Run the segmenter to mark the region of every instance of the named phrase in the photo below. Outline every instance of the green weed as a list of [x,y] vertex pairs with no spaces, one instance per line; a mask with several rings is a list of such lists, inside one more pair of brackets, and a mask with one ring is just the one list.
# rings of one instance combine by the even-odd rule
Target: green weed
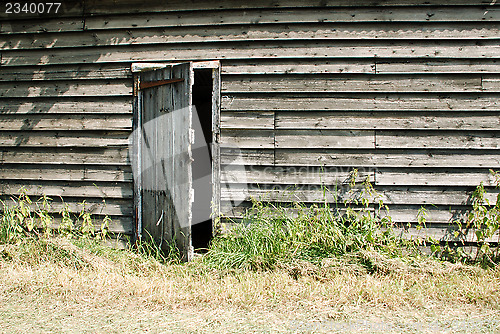
[[[268,270],[287,263],[291,263],[297,260],[318,263],[327,258],[338,257],[363,250],[371,249],[390,254],[396,254],[405,241],[397,239],[392,231],[392,221],[386,213],[388,209],[373,188],[370,179],[363,182],[361,191],[348,191],[343,208],[337,205],[333,207],[326,201],[320,204],[309,207],[296,202],[289,207],[280,206],[270,203],[254,200],[252,208],[247,211],[242,223],[236,225],[231,232],[216,237],[212,240],[209,250],[203,259],[207,265],[222,269],[233,268],[260,270]],[[352,190],[355,183],[356,171],[354,171],[350,183]],[[370,203],[376,203],[376,208],[372,207]]]
[[[135,243],[134,248],[137,254],[141,255],[142,257],[149,258],[164,264],[177,264],[181,263],[181,253],[174,241],[168,242],[162,242],[163,248],[157,244],[152,236],[148,231],[144,231],[145,235],[139,237]],[[174,240],[176,238],[171,238]]]
[[108,236],[109,232],[110,217],[106,216],[102,219],[99,230],[96,231],[94,223],[96,219],[92,215],[86,208],[86,201],[81,202],[82,208],[76,215],[70,212],[67,205],[63,205],[63,208],[58,212],[60,216],[60,222],[56,222],[54,216],[52,208],[52,199],[45,195],[41,196],[38,200],[34,201],[28,196],[24,190],[21,190],[20,195],[16,197],[12,197],[13,205],[7,205],[4,201],[0,201],[2,208],[0,215],[0,244],[9,243],[16,243],[25,238],[36,237],[49,237],[56,234],[72,237],[94,238],[103,240]]
[[[491,203],[486,196],[487,191],[484,186],[482,181],[476,188],[471,196],[471,203],[472,209],[468,211],[464,219],[451,222],[456,228],[454,235],[456,240],[452,241],[442,242],[430,239],[432,253],[443,259],[456,262],[457,261],[469,263],[479,263],[485,266],[493,267],[497,266],[500,261],[500,237],[499,233],[500,223],[500,193],[498,194],[494,203]],[[497,171],[490,170],[491,175],[493,176],[496,189],[500,189],[500,175]],[[467,247],[471,242],[475,242],[475,247]]]

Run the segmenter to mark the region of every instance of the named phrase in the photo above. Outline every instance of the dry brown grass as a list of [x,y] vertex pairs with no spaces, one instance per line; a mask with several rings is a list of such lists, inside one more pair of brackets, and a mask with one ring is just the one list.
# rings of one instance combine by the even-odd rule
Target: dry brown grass
[[98,255],[87,248],[77,247],[63,239],[55,239],[43,247],[60,250],[63,258],[48,257],[40,251],[28,257],[22,246],[4,245],[0,251],[0,327],[4,333],[25,332],[148,332],[205,333],[294,332],[319,333],[323,332],[450,333],[494,333],[500,331],[500,270],[488,270],[457,264],[445,264],[428,259],[420,259],[417,264],[386,258],[379,253],[367,251],[356,255],[371,263],[370,271],[347,258],[325,260],[321,267],[305,263],[296,263],[272,272],[257,272],[249,271],[223,272],[210,270],[198,263],[164,266],[156,262],[125,251]]

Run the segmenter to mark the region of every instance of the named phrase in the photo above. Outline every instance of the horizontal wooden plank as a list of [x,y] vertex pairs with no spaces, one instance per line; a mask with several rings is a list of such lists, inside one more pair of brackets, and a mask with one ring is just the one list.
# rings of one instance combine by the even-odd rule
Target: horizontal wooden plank
[[[382,212],[381,217],[389,217],[396,224],[392,229],[395,234],[399,237],[407,239],[413,238],[424,239],[431,237],[436,240],[449,241],[462,241],[455,238],[454,232],[458,227],[450,223],[462,218],[466,208],[464,207],[443,207],[429,206],[427,209],[427,222],[424,229],[417,228],[418,219],[417,214],[420,207],[417,205],[410,206],[394,205],[390,205],[390,213]],[[240,221],[247,213],[251,214],[250,204],[244,206],[232,207],[231,203],[223,202],[222,211],[230,220],[225,225]],[[280,214],[286,213],[288,215],[294,217],[298,215],[298,208],[290,207],[290,203],[273,203],[273,205],[280,208]],[[468,242],[477,242],[475,234],[471,230],[464,240]],[[497,242],[498,234],[487,240],[490,242]],[[340,214],[345,214],[345,209],[340,209]],[[407,223],[413,224],[408,228]],[[306,206],[303,210],[309,210]]]
[[[332,167],[292,166],[286,167],[262,166],[253,166],[249,169],[242,166],[224,166],[221,170],[221,182],[228,183],[242,183],[296,185],[332,185],[337,184],[346,186],[350,180],[352,168]],[[466,170],[459,168],[452,169],[412,168],[400,168],[396,169],[384,168],[362,168],[357,170],[357,182],[364,182],[368,176],[375,185],[386,186],[396,185],[401,186],[460,186],[477,187],[482,181],[485,186],[495,187],[495,180],[488,169],[470,169]]]
[[[462,246],[462,241],[469,242],[477,242],[477,237],[474,231],[469,231],[467,235],[462,237],[456,238],[454,233],[458,226],[439,224],[441,225],[434,224],[430,224],[423,229],[414,227],[408,228],[393,228],[395,233],[402,238],[407,239],[412,239],[429,240],[429,238],[442,241],[455,242],[460,246]],[[478,247],[470,246],[465,246],[464,251],[474,255]],[[486,241],[496,243],[499,239],[498,232],[492,237],[487,239]],[[430,248],[427,252],[431,253]]]
[[[351,177],[352,169],[348,168],[322,168],[301,166],[285,167],[274,167],[270,166],[266,167],[254,166],[247,168],[243,166],[224,166],[221,170],[221,182],[228,184],[231,183],[237,183],[244,184],[248,183],[261,184],[301,185],[335,185],[344,186],[349,183]],[[365,169],[357,170],[357,182],[362,182],[368,178],[373,181],[375,178],[375,170]]]
[[[432,224],[440,223],[445,226],[438,227],[445,230],[450,227],[450,223],[452,219],[456,219],[463,216],[463,213],[469,208],[466,206],[424,206],[427,211],[427,226],[432,229]],[[418,223],[418,212],[422,205],[388,205],[390,209],[389,212],[381,211],[381,217],[390,217],[394,223]],[[221,201],[221,210],[226,217],[235,218],[241,218],[251,213],[252,202],[242,202],[236,207],[233,202]],[[291,216],[297,216],[298,212],[297,208],[290,205],[290,203],[276,202],[264,202],[279,208],[281,212],[285,212]],[[340,214],[345,214],[345,207],[342,202],[336,207],[330,204],[331,210],[338,209]],[[308,210],[312,203],[301,202],[303,210]],[[399,234],[402,232],[398,230]],[[322,205],[320,208],[324,208]]]
[[[50,206],[46,209],[50,213],[58,213],[62,210],[68,209],[67,210],[72,213],[79,213],[83,210],[92,214],[99,215],[124,216],[132,217],[133,212],[133,202],[129,199],[108,199],[104,202],[103,199],[97,199],[88,197],[86,198],[64,198],[64,203],[59,199],[61,198],[53,197]],[[2,200],[7,206],[12,207],[16,203],[12,200],[12,196],[9,197],[3,196]],[[36,196],[30,199],[32,199],[34,203],[30,206],[32,210],[36,210],[40,204],[35,202],[39,199]]]
[[[385,7],[392,6],[437,5],[443,5],[443,1],[435,0],[417,0],[413,1],[403,0],[387,0],[382,2],[373,0],[368,1],[358,0],[315,0],[306,2],[299,0],[275,0],[271,2],[264,0],[257,0],[250,2],[246,2],[230,0],[222,0],[214,3],[192,0],[185,1],[179,0],[171,0],[167,3],[160,0],[154,0],[146,2],[138,2],[135,0],[127,0],[118,2],[111,0],[86,0],[85,5],[85,13],[90,14],[107,14],[114,13],[119,14],[156,12],[194,10],[229,9],[272,8],[289,8],[296,7],[300,8],[315,7],[333,7],[344,6],[348,7],[361,6],[381,6]],[[496,4],[490,0],[455,0],[452,5],[489,5]]]
[[185,12],[181,15],[177,13],[157,13],[135,14],[124,16],[103,16],[89,17],[85,19],[85,30],[110,29],[122,29],[179,26],[203,26],[253,24],[286,23],[347,22],[375,22],[380,21],[403,22],[414,22],[489,21],[495,22],[500,20],[500,11],[495,6],[487,9],[475,7],[467,8],[466,12],[463,7],[445,7],[421,8],[415,7],[396,7],[389,10],[375,7],[341,8],[330,9],[325,7],[320,11],[316,8],[286,9],[247,9],[243,16],[240,10],[227,10],[223,11],[217,10],[206,12],[201,15],[197,11]]
[[498,78],[484,77],[482,81],[482,86],[483,90],[490,92],[490,91],[494,92],[495,91],[499,91],[500,89],[500,78]]
[[220,150],[221,160],[221,165],[273,165],[274,163],[274,150],[270,149],[249,149],[227,148],[222,147]]
[[402,40],[421,39],[472,39],[476,40],[497,39],[500,34],[500,30],[497,23],[487,22],[463,23],[418,23],[406,24],[391,22],[389,26],[385,23],[358,23],[354,24],[317,22],[305,24],[287,24],[222,26],[185,26],[179,27],[157,28],[98,30],[61,33],[46,33],[38,35],[35,40],[31,34],[13,34],[7,39],[0,41],[0,49],[7,50],[34,49],[46,49],[119,45],[169,44],[180,43],[231,41],[260,41],[300,39],[337,40],[347,39],[351,40],[380,39]]
[[51,18],[47,19],[43,19],[39,20],[35,19],[21,20],[16,20],[0,21],[0,33],[3,34],[28,33],[63,32],[72,31],[83,31],[84,27],[84,20],[81,18]]
[[27,129],[29,131],[0,131],[0,147],[44,147],[48,148],[53,147],[94,147],[129,146],[129,140],[130,132],[126,131],[74,131],[63,131],[59,132],[49,131],[34,131]]
[[[14,1],[12,8],[11,13],[7,13],[8,6],[3,6],[2,10],[0,13],[0,19],[5,20],[15,20],[38,19],[43,18],[47,19],[56,17],[58,18],[75,16],[76,17],[80,17],[84,14],[83,5],[83,1],[77,0],[64,0],[64,2],[59,2],[60,5],[55,4],[51,6],[44,1],[20,2],[19,14]],[[37,5],[36,10],[31,3],[37,4]],[[40,2],[44,4],[42,7],[38,5]],[[25,4],[27,4],[26,10],[24,11]]]
[[[257,200],[276,202],[301,202],[318,203],[325,202],[335,203],[335,201],[341,203],[352,198],[359,198],[362,193],[362,189],[352,189],[349,191],[348,187],[339,189],[309,186],[295,187],[252,188],[245,185],[239,186],[233,185],[230,187],[221,187],[221,201],[247,201],[253,198]],[[470,201],[471,193],[470,189],[464,188],[443,188],[402,187],[400,188],[394,187],[389,188],[377,189],[378,198],[368,198],[371,203],[376,203],[380,200],[387,204],[402,204],[406,205],[411,204],[424,205],[428,204],[441,205],[468,205],[472,203]],[[491,203],[495,203],[498,191],[494,190],[490,190],[484,195]]]
[[371,130],[280,130],[275,133],[276,139],[276,148],[301,148],[305,149],[314,148],[375,148],[375,131]]
[[222,112],[220,115],[220,125],[221,129],[233,129],[237,128],[246,129],[274,129],[274,112]]
[[[107,222],[107,232],[114,234],[122,234],[129,235],[133,233],[134,229],[134,221],[133,217],[129,216],[120,216],[98,215],[92,215],[91,218],[94,225],[94,231],[100,231],[105,217],[106,217],[112,220]],[[62,222],[62,218],[59,212],[50,212],[52,219],[53,217],[52,223],[49,227],[53,229],[58,229]],[[70,214],[74,227],[77,228],[82,222],[78,218],[79,213],[75,212]],[[106,239],[104,242],[111,247],[117,248],[115,244],[119,241],[115,239]]]
[[[134,218],[131,216],[109,216],[108,214],[107,218],[112,219],[108,223],[107,229],[109,233],[130,235],[133,234],[135,227]],[[124,249],[126,244],[123,240],[119,240],[111,238],[104,240],[105,244],[110,247],[116,249]],[[105,215],[93,215],[92,217],[95,231],[100,231],[102,226]],[[61,218],[55,216],[53,228],[58,228],[61,223]]]
[[[108,221],[107,230],[109,233],[131,235],[134,231],[134,221],[133,217],[129,216],[106,216],[112,221]],[[91,216],[94,226],[94,231],[101,231],[102,225],[105,215],[95,215]],[[121,247],[122,248],[125,246],[116,246],[121,241],[111,238],[104,241],[110,247],[117,248]],[[55,213],[53,215],[54,219],[54,223],[50,228],[59,228],[62,221],[61,217]],[[77,221],[77,217],[75,214],[74,221],[74,225],[77,226],[82,223]]]
[[448,169],[443,170],[439,169],[392,169],[380,168],[376,170],[375,179],[375,184],[383,186],[390,185],[398,185],[441,186],[478,186],[482,181],[485,186],[495,186],[495,180],[488,169],[480,170]]
[[479,73],[500,73],[500,62],[496,59],[459,59],[433,60],[417,61],[392,61],[388,62],[382,61],[377,61],[376,66],[376,73],[385,73],[389,74],[398,73]]
[[17,181],[0,181],[0,193],[3,195],[15,195],[23,192],[30,196],[40,197],[44,195],[51,197],[87,197],[110,198],[132,198],[133,194],[133,188],[131,183],[104,183],[72,182],[48,181],[29,182],[25,181],[21,182]]
[[384,131],[376,131],[376,148],[406,148],[410,149],[419,148],[427,148],[446,149],[450,148],[457,149],[496,149],[500,148],[500,133],[496,131],[481,132],[463,131],[458,132],[450,131],[443,132],[441,131]]
[[407,94],[403,95],[377,95],[361,94],[346,96],[348,95],[332,95],[302,97],[299,95],[272,95],[268,97],[239,95],[231,96],[222,96],[221,106],[223,110],[229,110],[233,111],[242,110],[248,111],[295,110],[299,111],[314,110],[403,110],[407,111],[426,110],[468,111],[470,112],[478,110],[500,110],[500,101],[497,96],[491,95],[469,96],[459,95],[441,96],[432,94],[415,96]]
[[[431,167],[496,168],[500,165],[500,156],[497,151],[439,150],[384,150],[380,149],[376,150],[317,150],[281,149],[276,151],[275,156],[275,161],[276,165],[290,166],[302,165],[319,166],[342,166],[365,167]],[[249,164],[254,160],[248,158]],[[251,153],[247,158],[253,157]]]
[[[458,206],[442,206],[426,205],[422,206],[414,205],[391,205],[388,213],[384,212],[381,216],[386,217],[391,217],[392,221],[396,223],[410,223],[415,224],[418,223],[419,211],[424,206],[426,210],[426,226],[429,226],[429,230],[432,230],[433,236],[440,238],[444,235],[448,235],[448,231],[451,227],[451,222],[456,219],[462,218],[468,207]],[[418,236],[422,234],[417,232],[414,224],[410,231],[410,230],[404,231],[395,227],[396,233],[402,234],[410,232],[412,236]],[[442,226],[433,226],[433,223],[446,223]]]
[[94,63],[145,61],[163,61],[167,59],[172,61],[191,60],[222,59],[288,58],[435,58],[499,58],[500,52],[500,46],[497,42],[485,40],[480,42],[463,40],[457,41],[395,41],[339,41],[335,43],[328,41],[294,41],[289,41],[248,43],[217,43],[164,45],[160,44],[151,45],[147,48],[136,46],[117,46],[90,48],[83,53],[78,49],[53,49],[49,54],[44,50],[7,50],[2,53],[1,65],[6,66]]
[[500,115],[496,112],[450,112],[428,111],[405,111],[403,112],[396,111],[392,112],[360,112],[350,111],[332,112],[328,111],[304,113],[300,111],[290,112],[276,112],[276,129],[386,129],[407,129],[424,130],[428,129],[445,130],[495,130],[499,128],[500,120]]
[[124,147],[122,148],[93,148],[89,149],[81,148],[14,148],[2,149],[0,152],[0,163],[5,163],[20,164],[77,165],[87,164],[104,165],[130,165],[128,148]]
[[132,117],[126,114],[122,115],[116,115],[96,114],[92,115],[86,114],[67,114],[62,117],[55,114],[34,114],[0,114],[0,130],[14,130],[18,131],[25,130],[51,130],[55,131],[60,130],[132,130]]
[[0,71],[0,81],[10,81],[61,80],[69,80],[76,79],[80,80],[87,79],[104,79],[108,80],[115,79],[132,79],[132,74],[129,67],[125,64],[80,64],[73,66],[58,66],[42,67],[38,66],[32,67],[14,67]]
[[486,83],[487,87],[482,85],[482,79],[480,75],[472,76],[411,76],[407,74],[399,76],[391,75],[355,75],[347,76],[335,74],[331,75],[321,74],[302,76],[268,76],[264,75],[252,76],[247,75],[223,77],[221,91],[225,93],[272,92],[283,92],[287,93],[300,92],[412,92],[479,92],[485,89],[492,92],[500,91],[500,86],[493,81]]
[[76,99],[70,100],[58,98],[44,99],[34,99],[36,98],[2,100],[0,107],[0,114],[74,114],[78,113],[83,114],[93,114],[97,113],[110,114],[132,114],[132,96],[118,98],[112,97],[108,97],[101,99]]
[[[258,74],[307,74],[330,73],[375,73],[375,60],[365,59],[340,60],[332,59],[303,59],[299,62],[294,59],[275,59],[267,60],[263,59],[261,60],[238,60],[234,61],[228,60],[223,60],[222,63],[221,73],[224,75],[229,74],[241,75]],[[222,80],[227,80],[224,76]]]
[[123,96],[132,95],[132,80],[83,80],[81,81],[75,81],[21,82],[10,82],[0,83],[0,97],[6,98],[25,97],[57,97],[61,96],[68,97],[93,96]]
[[220,145],[223,147],[228,146],[232,147],[249,148],[274,148],[274,131],[266,130],[231,130],[223,129],[221,132],[220,141]]
[[89,166],[85,165],[61,166],[48,166],[42,165],[38,166],[26,165],[12,165],[4,164],[0,171],[0,179],[9,180],[34,180],[47,181],[51,180],[56,181],[91,181],[130,182],[133,180],[131,168],[127,166]]

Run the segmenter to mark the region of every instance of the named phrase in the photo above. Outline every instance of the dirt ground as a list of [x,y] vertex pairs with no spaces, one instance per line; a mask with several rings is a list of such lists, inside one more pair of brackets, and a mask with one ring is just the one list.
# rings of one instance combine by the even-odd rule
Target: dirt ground
[[237,307],[224,306],[219,308],[207,307],[201,304],[194,307],[177,307],[173,305],[161,306],[148,304],[139,298],[131,296],[127,298],[119,297],[114,301],[101,302],[90,297],[77,301],[64,295],[54,295],[43,293],[26,294],[12,292],[0,294],[0,333],[205,333],[500,333],[500,312],[495,310],[478,312],[474,307],[447,310],[439,307],[423,311],[407,310],[393,310],[367,306],[323,308],[315,310],[306,305],[298,306],[294,312],[282,312],[279,307],[271,309],[243,310]]
[[[384,272],[370,273],[361,270],[359,266],[349,267],[345,263],[340,267],[332,266],[324,275],[319,272],[308,273],[305,263],[293,268],[259,272],[247,271],[226,272],[208,269],[199,263],[187,265],[162,265],[156,261],[127,252],[107,250],[103,253],[92,248],[80,248],[64,240],[55,240],[45,243],[26,243],[23,249],[20,245],[7,245],[0,249],[0,333],[309,333],[500,333],[500,269],[486,270],[475,267],[421,260],[418,267],[410,267],[398,260],[373,257]],[[297,276],[292,269],[301,269],[305,273]]]

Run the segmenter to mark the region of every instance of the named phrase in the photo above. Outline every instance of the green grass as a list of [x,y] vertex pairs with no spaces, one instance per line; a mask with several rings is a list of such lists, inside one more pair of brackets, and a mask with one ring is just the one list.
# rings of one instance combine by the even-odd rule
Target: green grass
[[253,207],[248,212],[245,218],[246,223],[236,225],[230,233],[220,235],[213,239],[204,260],[206,264],[220,269],[227,268],[252,269],[273,269],[277,266],[296,261],[306,261],[317,264],[326,258],[339,257],[364,250],[370,249],[394,255],[400,251],[401,247],[409,249],[409,245],[405,241],[397,239],[391,230],[389,220],[375,219],[369,210],[353,211],[347,214],[342,214],[331,209],[328,205],[307,207],[296,203],[292,208],[276,207],[270,203],[254,202]]
[[[247,211],[242,223],[237,224],[230,232],[214,238],[204,259],[205,264],[219,269],[230,268],[260,270],[267,270],[299,261],[306,261],[316,266],[325,259],[342,257],[368,250],[380,252],[392,257],[418,253],[415,243],[396,237],[392,230],[393,224],[385,206],[371,185],[370,180],[366,179],[362,184],[362,190],[356,192],[350,191],[344,204],[333,207],[326,202],[308,207],[299,203],[294,203],[290,207],[276,206],[272,203],[254,201],[251,209]],[[355,187],[356,171],[351,181],[351,190]],[[374,208],[372,203],[377,203]]]
[[[390,217],[388,208],[380,199],[369,179],[365,179],[361,185],[361,190],[354,191],[358,172],[354,171],[350,183],[350,189],[344,202],[333,207],[327,202],[309,207],[299,203],[293,203],[290,207],[278,206],[269,202],[254,201],[252,207],[246,212],[242,222],[235,224],[230,233],[221,234],[213,239],[207,253],[203,258],[205,264],[218,269],[236,269],[269,270],[299,262],[307,262],[318,266],[325,259],[350,257],[351,261],[370,267],[371,263],[358,254],[367,251],[376,252],[392,258],[399,258],[407,262],[413,262],[413,258],[423,256],[420,251],[422,245],[430,246],[433,256],[442,260],[458,263],[478,264],[487,267],[496,267],[500,261],[500,237],[498,233],[500,226],[500,194],[498,194],[495,203],[491,203],[485,198],[486,190],[482,183],[477,186],[471,197],[472,206],[465,219],[450,222],[451,227],[456,227],[455,238],[452,242],[429,238],[414,238],[409,240],[398,237],[393,231],[394,225]],[[420,229],[426,229],[426,211],[423,207],[416,215]],[[471,234],[475,237],[477,248],[466,250]],[[500,188],[500,176],[497,172],[491,171],[496,184],[496,188]],[[496,238],[496,243],[491,240]]]

